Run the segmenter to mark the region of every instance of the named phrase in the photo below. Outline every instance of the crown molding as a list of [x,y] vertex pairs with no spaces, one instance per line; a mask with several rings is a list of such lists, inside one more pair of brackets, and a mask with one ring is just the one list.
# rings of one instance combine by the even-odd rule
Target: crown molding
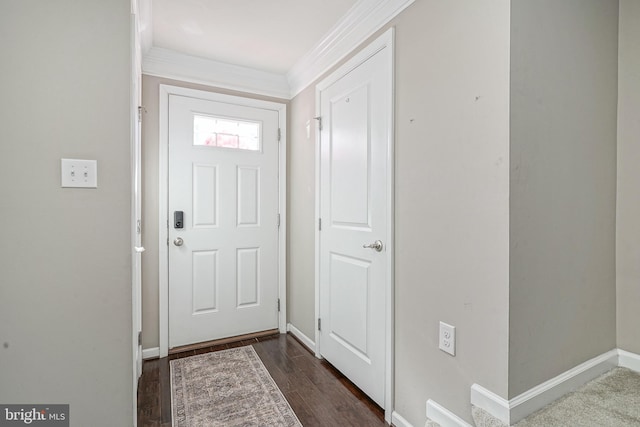
[[193,56],[162,48],[153,47],[152,33],[151,4],[150,0],[139,0],[143,57],[142,68],[143,74],[173,79],[284,99],[291,99],[319,78],[373,34],[416,0],[359,0],[331,30],[284,75],[254,69]]
[[285,99],[289,99],[290,90],[285,76],[236,65],[229,64],[184,54],[163,48],[153,47],[143,56],[142,70],[143,74],[178,80],[255,94]]
[[288,71],[286,76],[291,90],[290,97],[292,98],[319,78],[373,34],[415,1],[416,0],[359,0],[346,14],[323,38]]

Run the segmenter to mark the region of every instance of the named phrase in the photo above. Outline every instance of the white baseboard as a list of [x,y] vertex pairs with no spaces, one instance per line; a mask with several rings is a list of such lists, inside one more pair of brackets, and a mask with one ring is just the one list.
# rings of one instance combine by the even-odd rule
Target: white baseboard
[[143,360],[155,358],[158,358],[160,354],[159,347],[152,347],[154,348],[143,349],[142,352],[142,356]]
[[442,427],[473,427],[466,422],[450,411],[440,405],[433,400],[429,399],[426,405],[426,414],[429,419],[437,423]]
[[287,325],[287,331],[293,335],[305,345],[311,352],[315,354],[315,342],[308,337],[293,325],[289,322]]
[[640,372],[640,355],[626,351],[618,349],[618,355],[619,357],[618,366],[630,369],[635,371]]
[[616,367],[619,363],[618,350],[614,349],[585,362],[511,399],[507,400],[476,384],[471,387],[471,404],[479,407],[508,425],[513,424],[577,388]]
[[472,405],[477,407],[485,411],[509,426],[510,412],[510,408],[508,400],[477,384],[473,384],[471,387],[471,395],[470,400]]
[[392,413],[392,425],[396,427],[413,427],[406,419],[396,412],[394,410]]

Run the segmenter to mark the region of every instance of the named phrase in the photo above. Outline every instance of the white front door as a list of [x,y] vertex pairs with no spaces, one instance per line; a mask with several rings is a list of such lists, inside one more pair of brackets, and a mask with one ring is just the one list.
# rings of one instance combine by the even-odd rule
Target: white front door
[[321,121],[320,144],[320,211],[321,229],[319,233],[320,353],[325,358],[381,406],[385,408],[387,331],[389,287],[390,203],[390,185],[392,177],[390,162],[391,96],[390,46],[388,46],[353,67],[349,66],[318,88]]
[[169,191],[168,196],[169,242],[169,348],[278,328],[278,129],[279,119],[277,111],[171,94],[169,98]]

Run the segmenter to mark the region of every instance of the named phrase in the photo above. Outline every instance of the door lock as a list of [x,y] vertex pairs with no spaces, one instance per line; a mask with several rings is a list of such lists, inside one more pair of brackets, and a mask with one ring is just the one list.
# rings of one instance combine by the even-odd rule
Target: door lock
[[376,241],[370,244],[367,244],[363,245],[363,248],[369,248],[374,249],[378,252],[381,252],[383,248],[383,244],[381,240],[376,240]]
[[177,229],[183,229],[184,225],[183,218],[184,216],[183,211],[174,211],[174,228]]

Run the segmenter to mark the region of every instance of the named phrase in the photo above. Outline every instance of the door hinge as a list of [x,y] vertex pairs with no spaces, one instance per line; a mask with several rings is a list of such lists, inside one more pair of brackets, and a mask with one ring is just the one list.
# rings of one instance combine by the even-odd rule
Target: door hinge
[[139,218],[136,223],[136,228],[137,234],[141,234],[141,221]]
[[317,327],[319,332],[320,330],[321,332],[321,320],[322,319],[318,318]]
[[313,118],[318,121],[319,126],[319,130],[322,131],[323,127],[322,122],[322,117],[320,116],[315,117]]
[[280,299],[278,299],[277,302],[277,309],[279,313],[281,310],[281,306]]
[[281,216],[278,212],[277,217],[277,227],[280,228],[281,222]]
[[138,122],[141,123],[142,121],[142,115],[144,108],[143,106],[138,106]]
[[322,229],[322,222],[321,218],[319,218],[318,225],[318,230],[321,231]]
[[139,331],[138,334],[138,346],[141,346],[142,344],[142,331]]
[[277,133],[278,142],[282,141],[281,140],[281,130],[282,129],[278,128],[278,135]]

